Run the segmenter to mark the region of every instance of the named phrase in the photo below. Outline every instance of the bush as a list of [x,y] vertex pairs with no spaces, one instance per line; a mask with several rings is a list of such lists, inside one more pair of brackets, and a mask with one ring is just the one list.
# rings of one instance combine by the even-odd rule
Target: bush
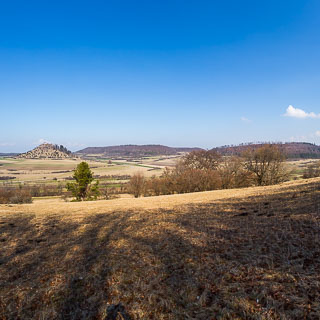
[[219,189],[221,188],[221,179],[219,174],[217,170],[213,170],[209,169],[205,170],[197,169],[193,169],[186,167],[180,163],[172,170],[166,172],[166,175],[164,175],[165,189],[171,193],[184,193],[205,191]]
[[[221,189],[222,187],[221,177],[218,170],[203,166],[203,164],[197,158],[196,165],[192,165],[196,162],[191,161],[186,164],[183,159],[182,161],[178,162],[176,166],[172,169],[166,168],[161,177],[153,177],[145,182],[144,185],[145,190],[144,193],[148,195],[165,195],[167,194],[196,192]],[[201,163],[201,165],[197,164]]]
[[194,151],[184,156],[172,169],[166,168],[160,177],[153,176],[151,179],[146,180],[142,174],[135,174],[130,180],[128,187],[130,191],[136,198],[144,194],[145,196],[156,195],[154,196],[181,193],[185,193],[234,188],[248,187],[254,185],[264,185],[275,184],[281,182],[287,178],[287,174],[284,165],[285,158],[278,148],[270,145],[266,145],[256,150],[249,150],[242,157],[224,157],[213,151]]
[[0,203],[3,204],[17,204],[28,203],[32,203],[32,198],[31,193],[27,190],[23,190],[23,189],[19,187],[20,188],[0,188]]
[[59,196],[63,195],[63,185],[59,183],[57,185],[53,184],[53,185],[46,184],[42,184],[34,185],[24,186],[24,189],[29,190],[29,191],[33,197],[55,196]]
[[316,163],[309,164],[303,175],[303,178],[310,178],[319,177],[320,175],[320,162],[316,162]]
[[122,188],[110,187],[106,186],[105,188],[101,188],[101,193],[104,198],[104,199],[109,200],[117,198],[120,193],[122,192],[121,189]]
[[8,176],[0,176],[0,180],[4,180],[4,181],[16,179],[16,177]]

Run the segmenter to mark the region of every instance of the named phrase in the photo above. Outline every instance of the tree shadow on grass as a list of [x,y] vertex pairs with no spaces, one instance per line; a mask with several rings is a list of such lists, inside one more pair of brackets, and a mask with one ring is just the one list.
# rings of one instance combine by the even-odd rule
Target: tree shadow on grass
[[[319,312],[319,272],[320,267],[319,240],[319,218],[314,213],[312,198],[304,192],[296,196],[290,193],[242,199],[228,199],[205,205],[190,205],[176,210],[132,211],[90,215],[79,220],[54,216],[39,219],[32,215],[17,215],[0,218],[1,244],[0,285],[0,319],[106,319],[108,305],[122,303],[133,319],[279,319],[315,319]],[[259,206],[273,204],[261,214],[255,211]],[[286,201],[291,209],[288,215]],[[272,209],[274,215],[268,215]]]
[[35,222],[35,215],[16,215],[5,219],[1,225],[2,230],[1,237],[7,245],[3,246],[1,251],[0,278],[1,283],[0,312],[4,319],[31,319],[41,317],[56,319],[95,319],[98,313],[103,311],[99,308],[106,300],[106,279],[108,272],[109,241],[114,234],[122,236],[121,230],[125,224],[127,214],[107,214],[88,217],[81,222],[64,221],[53,218],[44,219],[40,222]]

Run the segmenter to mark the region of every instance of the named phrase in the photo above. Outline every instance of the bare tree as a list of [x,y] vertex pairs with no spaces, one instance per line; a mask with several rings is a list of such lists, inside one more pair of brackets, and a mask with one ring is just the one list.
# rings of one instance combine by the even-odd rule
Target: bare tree
[[265,145],[255,150],[249,149],[243,153],[244,163],[244,167],[250,172],[254,174],[255,178],[256,184],[260,186],[263,185],[269,185],[279,183],[285,180],[287,176],[284,163],[285,159],[285,155],[281,151],[278,146],[273,145]]
[[133,194],[136,199],[144,193],[145,185],[146,181],[144,175],[140,172],[136,172],[131,178],[128,184],[128,188],[129,192]]
[[244,165],[243,159],[237,156],[230,157],[225,157],[223,161],[220,165],[218,169],[220,175],[221,181],[221,186],[223,189],[236,188],[247,187],[252,185],[253,178],[253,174],[247,170]]
[[189,153],[182,158],[182,161],[183,165],[191,169],[210,170],[216,170],[221,160],[221,155],[215,151],[211,150],[208,151],[202,150],[198,151],[193,151]]
[[177,193],[200,192],[198,191],[212,190],[221,188],[221,181],[219,173],[217,169],[220,157],[221,156],[210,151],[196,151],[187,155],[177,163],[173,169],[166,169],[160,179],[160,184],[163,184],[162,192],[168,194]]

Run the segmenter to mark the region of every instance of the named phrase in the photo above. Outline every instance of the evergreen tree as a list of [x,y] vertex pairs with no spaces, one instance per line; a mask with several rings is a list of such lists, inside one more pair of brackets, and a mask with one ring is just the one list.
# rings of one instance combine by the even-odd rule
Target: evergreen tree
[[[90,184],[92,183],[93,179],[93,174],[87,162],[80,162],[82,163],[78,164],[75,170],[73,177],[76,181],[76,182],[67,184],[67,189],[72,192],[73,196],[75,196],[77,200],[84,200],[87,198],[88,192],[90,189]],[[98,195],[98,182],[94,187],[95,194]]]

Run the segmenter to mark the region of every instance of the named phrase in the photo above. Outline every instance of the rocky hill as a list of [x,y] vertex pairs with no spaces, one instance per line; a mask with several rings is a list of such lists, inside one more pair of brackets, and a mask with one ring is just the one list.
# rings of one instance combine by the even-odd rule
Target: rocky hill
[[56,145],[48,143],[43,143],[37,147],[32,150],[22,154],[18,155],[18,158],[33,159],[63,159],[72,157],[72,153],[68,149],[61,145]]
[[202,150],[199,148],[177,148],[160,145],[122,145],[118,146],[96,147],[89,147],[76,152],[83,155],[87,155],[102,154],[108,157],[137,157],[148,156],[169,155],[173,155],[177,154],[181,152],[190,152],[194,150]]
[[[320,146],[311,143],[299,142],[291,142],[289,143],[274,143],[286,154],[287,158],[292,159],[301,159],[316,158],[320,158]],[[211,149],[218,152],[223,155],[241,155],[241,153],[248,149],[256,149],[267,143],[250,143],[246,144],[243,144],[235,146],[224,146]]]

